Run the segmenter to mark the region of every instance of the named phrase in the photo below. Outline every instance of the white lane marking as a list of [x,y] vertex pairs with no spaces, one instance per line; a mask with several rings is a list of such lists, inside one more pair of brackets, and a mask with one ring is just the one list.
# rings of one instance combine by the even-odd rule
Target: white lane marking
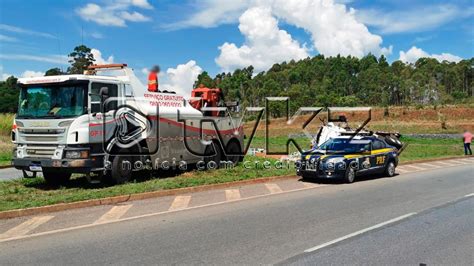
[[325,186],[325,185],[318,184],[307,182],[303,182],[301,183],[305,186],[303,187],[312,188],[318,187]]
[[[191,210],[222,205],[227,204],[229,201],[222,201],[213,203],[190,207],[185,209],[170,210],[146,214],[123,218],[118,220],[106,222],[101,224],[93,224],[95,223],[88,224],[65,228],[42,232],[37,233],[28,235],[20,236],[13,237],[5,239],[0,239],[0,243],[17,240],[31,238],[40,236],[51,235],[53,234],[67,232],[75,230],[89,228],[94,227],[99,225],[110,224],[126,221],[131,221],[143,218],[153,217],[155,216],[177,212],[185,210]],[[245,201],[278,195],[303,191],[326,186],[328,185],[321,185],[316,187],[308,187],[285,191],[279,194],[264,194],[243,198],[237,201]]]
[[29,232],[33,230],[42,224],[43,224],[55,217],[53,216],[38,216],[32,218],[9,230],[2,234],[0,234],[0,239],[6,239],[14,237],[24,236],[25,235]]
[[98,219],[93,223],[97,224],[111,221],[118,220],[134,205],[130,204],[127,204],[129,205],[121,205],[112,207],[109,211],[104,214]]
[[419,165],[421,166],[429,168],[427,169],[434,168],[436,169],[437,168],[443,167],[441,166],[428,163],[423,163]]
[[187,208],[191,199],[191,196],[176,196],[171,205],[168,211],[179,210]]
[[451,164],[458,165],[464,164],[464,162],[460,162],[460,161],[456,159],[457,160],[451,160],[445,161]]
[[378,224],[358,231],[333,240],[314,247],[306,250],[303,252],[309,253],[307,252],[312,252],[331,245],[353,237],[367,232],[384,226],[407,218],[416,214],[415,212],[412,212],[384,222]]
[[227,189],[229,190],[225,190],[226,198],[227,201],[232,201],[241,199],[240,190],[238,189]]
[[459,161],[465,162],[469,164],[473,162],[472,160],[466,159],[459,159]]
[[470,197],[474,196],[474,193],[471,193],[464,196],[465,197]]
[[411,172],[411,171],[404,168],[399,168],[401,167],[397,168],[396,167],[396,171],[400,172],[401,173],[407,173]]
[[415,169],[416,170],[421,170],[419,171],[426,170],[428,169],[420,167],[413,165],[407,165],[404,167],[410,167]]
[[440,161],[436,163],[447,166],[455,166],[458,164],[454,164],[445,162],[442,162]]
[[265,185],[268,190],[269,190],[271,194],[280,193],[283,191],[277,184],[273,183],[266,183]]

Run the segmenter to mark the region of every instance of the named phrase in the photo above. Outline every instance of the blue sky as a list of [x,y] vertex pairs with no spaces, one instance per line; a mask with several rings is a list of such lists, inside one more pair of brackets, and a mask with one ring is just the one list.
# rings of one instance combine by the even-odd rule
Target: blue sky
[[83,43],[99,52],[103,61],[129,63],[141,76],[153,63],[162,66],[167,83],[179,83],[183,79],[192,79],[202,70],[215,74],[223,70],[231,71],[250,63],[256,66],[257,70],[264,70],[273,63],[293,59],[298,59],[318,54],[333,55],[337,54],[361,56],[370,52],[378,55],[384,54],[392,61],[400,59],[411,63],[421,56],[429,56],[442,60],[456,61],[474,56],[474,8],[472,0],[443,1],[401,0],[369,1],[329,0],[235,0],[231,1],[205,0],[172,1],[168,0],[90,0],[82,1],[64,0],[60,1],[46,0],[17,1],[1,0],[0,8],[0,78],[12,74],[18,76],[36,76],[53,67],[67,68],[67,54],[77,45]]

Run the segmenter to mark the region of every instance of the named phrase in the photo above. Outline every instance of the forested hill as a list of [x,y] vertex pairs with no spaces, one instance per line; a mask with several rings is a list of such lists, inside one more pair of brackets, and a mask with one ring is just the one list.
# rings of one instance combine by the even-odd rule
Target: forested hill
[[414,64],[406,64],[401,61],[396,61],[389,65],[384,55],[377,59],[373,54],[360,59],[353,57],[326,57],[319,55],[312,58],[308,58],[297,62],[293,61],[273,65],[268,71],[254,75],[252,66],[229,73],[218,74],[213,79],[204,71],[199,77],[194,86],[201,84],[212,87],[216,86],[222,88],[228,100],[240,99],[243,106],[264,106],[264,98],[270,96],[289,96],[292,109],[301,106],[351,106],[364,105],[375,106],[398,105],[445,104],[467,102],[473,102],[474,82],[474,58],[456,63],[444,62],[440,63],[436,59],[428,58],[421,58]]

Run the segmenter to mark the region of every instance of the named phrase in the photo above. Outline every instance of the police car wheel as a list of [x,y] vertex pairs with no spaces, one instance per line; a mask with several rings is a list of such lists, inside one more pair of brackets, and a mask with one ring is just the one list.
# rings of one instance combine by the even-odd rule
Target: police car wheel
[[393,177],[395,174],[395,165],[393,161],[390,161],[387,165],[385,171],[385,175],[389,177]]
[[353,183],[355,179],[355,171],[352,167],[348,167],[348,169],[346,171],[345,175],[345,179],[346,183]]

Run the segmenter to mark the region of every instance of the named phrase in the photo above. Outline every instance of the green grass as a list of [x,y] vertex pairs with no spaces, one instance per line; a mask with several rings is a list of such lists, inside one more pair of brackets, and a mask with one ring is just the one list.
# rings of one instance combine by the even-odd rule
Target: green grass
[[416,160],[429,159],[441,158],[446,157],[461,156],[464,154],[463,145],[461,139],[450,139],[412,138],[402,137],[402,141],[409,144],[403,152],[400,157],[400,162],[407,162]]
[[[463,145],[461,139],[442,139],[424,138],[402,137],[402,141],[408,144],[408,146],[403,152],[400,157],[400,162],[406,162],[416,160],[439,158],[456,156],[460,156],[464,154]],[[286,145],[287,138],[283,136],[271,138],[269,143],[270,147],[277,147],[280,149]],[[261,148],[265,148],[265,139],[262,137],[255,137],[252,141],[251,147]],[[303,149],[308,149],[310,141],[306,138],[301,138],[294,138]],[[290,151],[296,151],[295,147],[291,144]]]
[[9,113],[1,113],[0,116],[0,135],[3,136],[10,136],[10,135],[12,128],[13,120],[15,116],[15,114]]
[[[159,179],[144,179],[128,184],[114,186],[94,185],[87,183],[86,177],[74,177],[68,186],[55,189],[47,186],[42,178],[28,179],[0,182],[0,211],[49,205],[60,203],[64,203],[122,195],[132,194],[146,192],[206,185],[253,179],[263,177],[289,175],[294,174],[294,170],[288,167],[281,169],[277,169],[273,167],[269,170],[254,166],[249,169],[244,168],[242,163],[232,169],[223,169],[207,171],[196,171],[187,172],[179,176]],[[256,161],[263,162],[263,158],[251,157],[246,157],[246,161],[254,162]],[[267,159],[273,163],[277,160]]]
[[10,139],[13,121],[15,114],[0,114],[0,166],[9,165],[11,160],[12,150],[13,145],[11,143],[11,139]]

